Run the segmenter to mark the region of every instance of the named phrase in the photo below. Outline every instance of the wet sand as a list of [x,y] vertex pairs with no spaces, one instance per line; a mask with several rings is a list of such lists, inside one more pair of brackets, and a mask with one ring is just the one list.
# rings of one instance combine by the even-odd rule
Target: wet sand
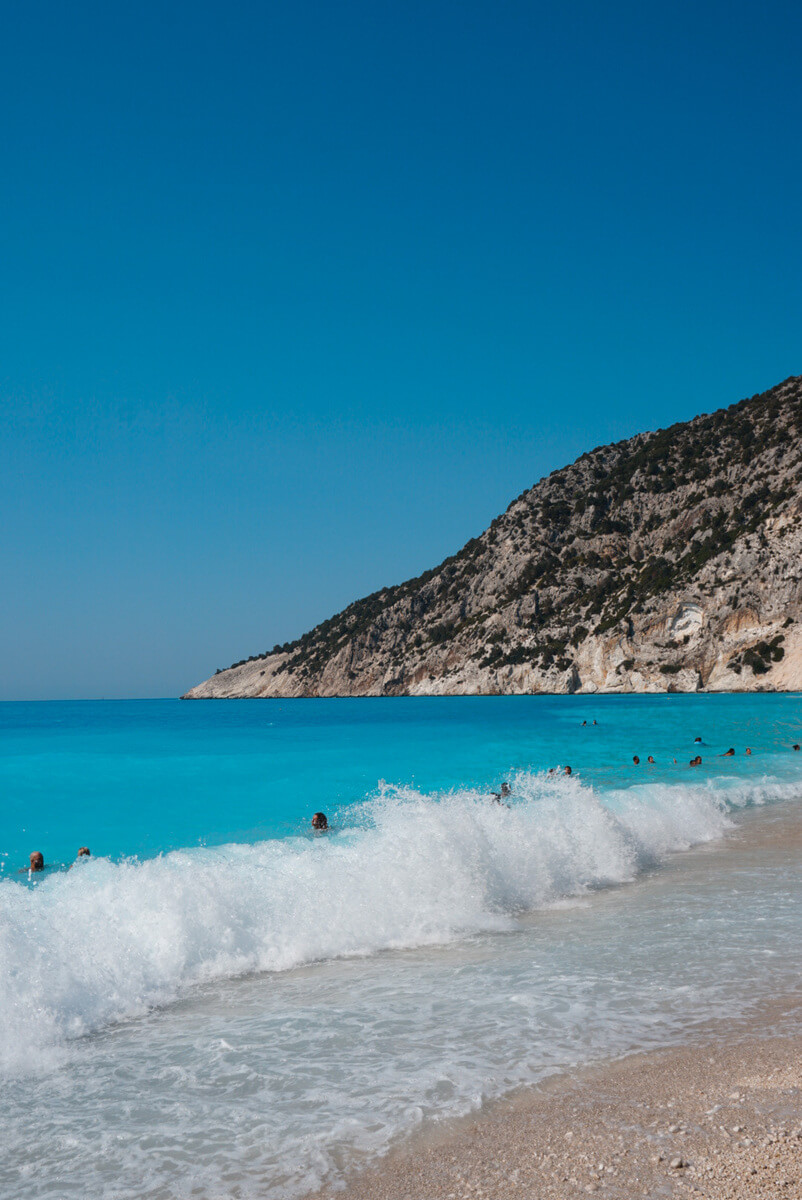
[[562,1200],[591,1194],[635,1200],[693,1195],[721,1200],[802,1200],[802,1037],[799,1033],[801,998],[766,1016],[736,1038],[629,1057],[621,1061],[555,1079],[542,1087],[491,1107],[486,1113],[417,1137],[377,1166],[354,1177],[345,1192],[325,1189],[316,1196],[344,1200]]

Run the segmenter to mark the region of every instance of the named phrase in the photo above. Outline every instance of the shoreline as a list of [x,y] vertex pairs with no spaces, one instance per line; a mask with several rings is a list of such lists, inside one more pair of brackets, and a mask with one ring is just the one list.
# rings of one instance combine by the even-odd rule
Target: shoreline
[[410,699],[488,699],[518,697],[578,698],[589,699],[605,697],[658,696],[676,695],[691,696],[802,695],[802,689],[794,687],[784,688],[761,686],[753,688],[700,688],[683,691],[669,688],[647,689],[599,688],[595,690],[551,691],[540,689],[536,691],[493,691],[483,692],[469,691],[448,693],[403,691],[395,693],[377,692],[310,694],[249,694],[193,695],[196,687],[176,697],[168,697],[164,699],[191,700],[271,700],[282,702],[294,700],[361,700],[366,699],[387,700]]
[[326,1186],[308,1195],[307,1200],[538,1200],[565,1200],[593,1194],[619,1200],[696,1195],[714,1200],[802,1200],[802,994],[775,1002],[750,1018],[745,1029],[672,1048],[637,1053],[553,1077],[542,1084],[494,1102],[478,1113],[444,1122],[415,1133],[382,1160],[349,1175],[344,1186]]

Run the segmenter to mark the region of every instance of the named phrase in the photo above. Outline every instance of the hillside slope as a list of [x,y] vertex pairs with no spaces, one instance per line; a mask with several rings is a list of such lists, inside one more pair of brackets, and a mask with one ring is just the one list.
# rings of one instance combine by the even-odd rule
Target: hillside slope
[[793,377],[765,393],[709,415],[594,450],[525,491],[480,535],[432,571],[359,600],[294,642],[225,669],[187,693],[188,698],[663,691],[802,690],[802,377]]

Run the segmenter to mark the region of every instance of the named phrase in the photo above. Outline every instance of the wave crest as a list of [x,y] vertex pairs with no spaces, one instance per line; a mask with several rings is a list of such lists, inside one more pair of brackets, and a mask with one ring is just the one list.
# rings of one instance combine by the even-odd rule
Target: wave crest
[[601,887],[626,882],[669,853],[721,837],[729,826],[732,807],[799,794],[787,784],[735,787],[646,785],[601,795],[577,779],[523,773],[513,778],[511,808],[489,803],[486,795],[462,790],[431,798],[408,787],[382,787],[373,799],[341,816],[339,829],[328,836],[175,851],[147,861],[88,860],[77,869],[43,879],[32,889],[7,880],[0,883],[0,1066],[8,1073],[47,1065],[65,1041],[168,1002],[198,983],[255,971],[277,971],[329,958],[446,942],[468,934],[512,927],[517,914]]

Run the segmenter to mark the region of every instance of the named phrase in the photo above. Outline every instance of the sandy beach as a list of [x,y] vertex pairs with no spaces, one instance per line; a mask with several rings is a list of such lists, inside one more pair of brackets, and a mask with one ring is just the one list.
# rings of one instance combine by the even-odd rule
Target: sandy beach
[[797,1033],[800,999],[754,1023],[750,1033],[687,1047],[637,1055],[569,1077],[557,1077],[544,1086],[492,1107],[484,1114],[412,1140],[380,1165],[353,1178],[346,1192],[325,1190],[315,1195],[318,1200],[461,1200],[468,1197],[489,1200],[564,1200],[589,1194],[620,1198],[700,1196],[720,1200],[775,1200],[779,1197],[802,1199],[802,1037]]

